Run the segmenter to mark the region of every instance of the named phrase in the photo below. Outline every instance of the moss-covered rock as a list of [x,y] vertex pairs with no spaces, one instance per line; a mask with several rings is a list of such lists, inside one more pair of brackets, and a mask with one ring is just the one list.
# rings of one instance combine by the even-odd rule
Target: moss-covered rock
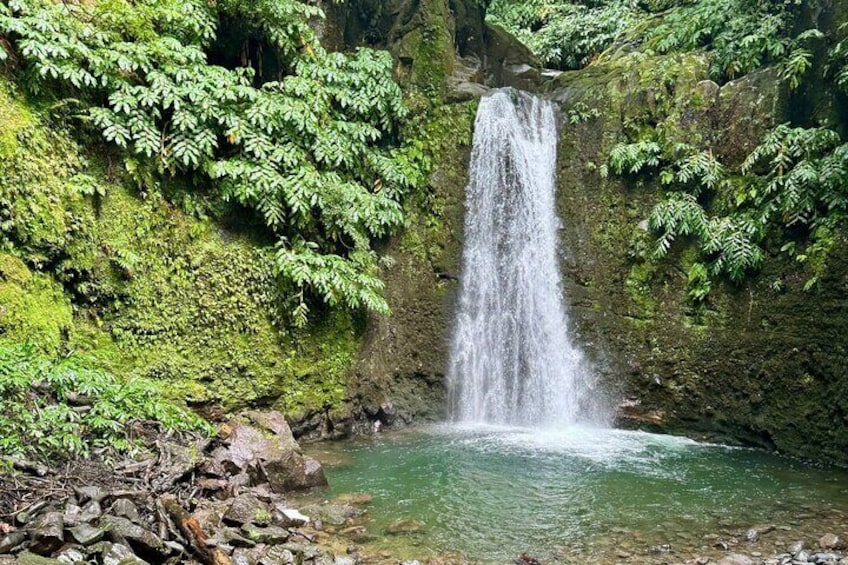
[[0,252],[0,335],[10,340],[31,342],[46,352],[55,354],[73,350],[94,356],[118,375],[152,377],[172,383],[169,392],[194,404],[227,409],[253,405],[273,405],[294,416],[309,411],[342,410],[347,396],[346,378],[362,333],[349,313],[330,314],[304,331],[288,331],[280,317],[282,294],[271,272],[271,248],[247,235],[229,231],[210,220],[194,218],[157,194],[141,194],[109,176],[99,158],[87,157],[60,124],[48,124],[36,105],[15,93],[9,82],[0,81],[0,115],[11,117],[0,124],[0,243],[5,252]]
[[[694,248],[679,241],[665,261],[648,260],[651,239],[644,220],[663,192],[659,180],[649,174],[623,180],[604,176],[603,167],[612,146],[658,126],[669,140],[715,146],[724,162],[736,167],[767,130],[788,118],[792,101],[772,68],[757,72],[720,87],[707,79],[707,62],[697,55],[655,56],[637,52],[622,52],[580,71],[561,74],[549,89],[565,113],[579,103],[598,109],[601,116],[563,129],[559,149],[559,212],[564,221],[564,268],[577,331],[603,373],[608,388],[627,401],[628,421],[654,429],[694,434],[847,463],[846,415],[848,305],[843,296],[848,277],[845,252],[838,251],[831,257],[827,278],[814,293],[804,291],[804,268],[779,256],[768,256],[761,272],[744,283],[716,285],[705,305],[694,304],[688,296],[687,272],[695,259]],[[719,192],[712,205],[720,207],[727,196]]]
[[13,341],[34,344],[44,352],[54,354],[59,352],[63,342],[67,340],[73,324],[71,305],[61,286],[47,274],[31,272],[20,259],[11,255],[0,253],[0,337]]
[[[352,383],[357,402],[369,417],[393,422],[396,414],[401,422],[435,418],[444,414],[444,380],[452,316],[452,304],[457,290],[463,225],[463,203],[476,102],[439,107],[421,135],[427,144],[434,166],[427,192],[407,204],[408,226],[400,236],[390,241],[383,253],[392,260],[393,266],[385,271],[386,295],[393,314],[389,318],[373,316],[368,321],[365,342],[358,355]],[[392,402],[391,415],[380,409],[388,402]]]

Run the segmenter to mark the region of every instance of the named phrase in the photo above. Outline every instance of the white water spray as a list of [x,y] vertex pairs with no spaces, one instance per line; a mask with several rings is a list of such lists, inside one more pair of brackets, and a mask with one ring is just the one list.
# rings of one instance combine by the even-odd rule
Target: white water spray
[[567,313],[563,303],[561,278],[557,256],[559,221],[555,211],[555,185],[557,118],[553,104],[508,88],[481,99],[476,121],[466,200],[465,240],[460,294],[448,376],[448,386],[453,420],[528,426],[562,426],[577,423],[591,392],[592,380],[581,353],[569,339]]

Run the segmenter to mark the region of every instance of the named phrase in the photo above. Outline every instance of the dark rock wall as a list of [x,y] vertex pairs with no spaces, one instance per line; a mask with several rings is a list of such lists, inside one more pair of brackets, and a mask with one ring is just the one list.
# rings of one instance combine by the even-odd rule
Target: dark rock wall
[[[559,155],[559,212],[564,221],[562,259],[566,282],[565,295],[572,307],[575,334],[587,350],[612,397],[622,404],[620,424],[758,446],[848,464],[848,299],[848,252],[840,250],[831,259],[828,274],[813,293],[802,289],[808,277],[797,264],[771,255],[760,272],[740,285],[717,284],[704,309],[695,308],[687,298],[687,269],[696,259],[693,247],[680,243],[666,260],[655,264],[642,258],[651,241],[643,222],[659,197],[659,183],[650,177],[622,180],[600,174],[610,148],[624,139],[628,128],[649,127],[662,119],[672,125],[671,138],[711,145],[725,165],[737,167],[768,129],[791,118],[807,126],[826,119],[844,124],[844,97],[822,86],[820,77],[791,94],[773,69],[766,69],[721,86],[708,79],[706,59],[696,54],[655,56],[623,49],[606,61],[541,83],[538,64],[503,31],[466,21],[449,26],[455,36],[449,50],[457,58],[439,68],[449,69],[447,99],[473,99],[486,91],[468,85],[510,85],[543,90],[560,104],[565,118],[580,104],[600,110],[600,117],[563,127]],[[453,144],[450,137],[442,143],[431,188],[447,205],[427,237],[436,237],[438,253],[417,255],[401,239],[391,242],[385,251],[397,261],[386,280],[394,317],[371,321],[355,372],[359,398],[370,414],[377,414],[381,403],[393,401],[405,420],[439,415],[455,285],[452,274],[458,273],[467,144]],[[841,1],[809,15],[822,26],[845,20],[833,10],[845,10]],[[460,127],[463,137],[470,136],[472,101]],[[441,3],[455,14],[457,6]],[[403,64],[417,65],[414,56]],[[397,53],[403,59],[406,42]]]

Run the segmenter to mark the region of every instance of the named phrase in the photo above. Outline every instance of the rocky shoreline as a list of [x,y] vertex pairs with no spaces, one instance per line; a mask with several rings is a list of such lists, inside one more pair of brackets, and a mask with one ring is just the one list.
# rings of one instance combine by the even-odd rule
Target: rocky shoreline
[[[347,565],[366,564],[441,565],[481,562],[456,553],[436,553],[421,541],[427,526],[412,517],[394,522],[377,535],[369,529],[369,494],[347,494],[330,501],[320,498],[327,483],[322,464],[302,452],[283,416],[276,412],[246,412],[221,425],[215,438],[204,438],[189,434],[163,434],[139,427],[144,449],[134,457],[119,457],[104,451],[92,459],[51,465],[22,461],[7,461],[13,468],[0,470],[0,565],[49,565],[83,563],[125,565],[193,563],[217,565]],[[627,530],[599,532],[591,539],[556,548],[548,554],[515,556],[516,565],[559,563],[722,565],[848,565],[848,518],[843,512],[831,509],[803,509],[786,524],[764,524],[746,528],[729,523],[710,534],[696,534],[683,530],[649,534]]]
[[147,563],[201,563],[213,565],[354,564],[360,560],[354,549],[325,533],[320,518],[307,516],[287,502],[287,493],[328,484],[319,462],[304,456],[282,414],[275,412],[247,412],[220,426],[216,438],[208,439],[190,435],[168,436],[153,434],[144,440],[146,455],[134,458],[115,458],[104,453],[99,460],[74,461],[54,466],[22,461],[9,461],[0,488],[0,564],[43,565],[87,563],[110,565],[143,565]]

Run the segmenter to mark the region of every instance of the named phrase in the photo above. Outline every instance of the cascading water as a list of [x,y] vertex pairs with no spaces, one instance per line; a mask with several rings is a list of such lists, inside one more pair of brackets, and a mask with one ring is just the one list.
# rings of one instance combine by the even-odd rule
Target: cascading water
[[592,381],[581,354],[568,337],[566,310],[562,298],[561,277],[557,258],[559,221],[555,211],[555,177],[557,134],[557,117],[553,104],[510,88],[482,98],[477,114],[466,198],[465,240],[460,294],[448,376],[448,386],[453,420],[527,426],[558,426],[576,423],[590,393]]

